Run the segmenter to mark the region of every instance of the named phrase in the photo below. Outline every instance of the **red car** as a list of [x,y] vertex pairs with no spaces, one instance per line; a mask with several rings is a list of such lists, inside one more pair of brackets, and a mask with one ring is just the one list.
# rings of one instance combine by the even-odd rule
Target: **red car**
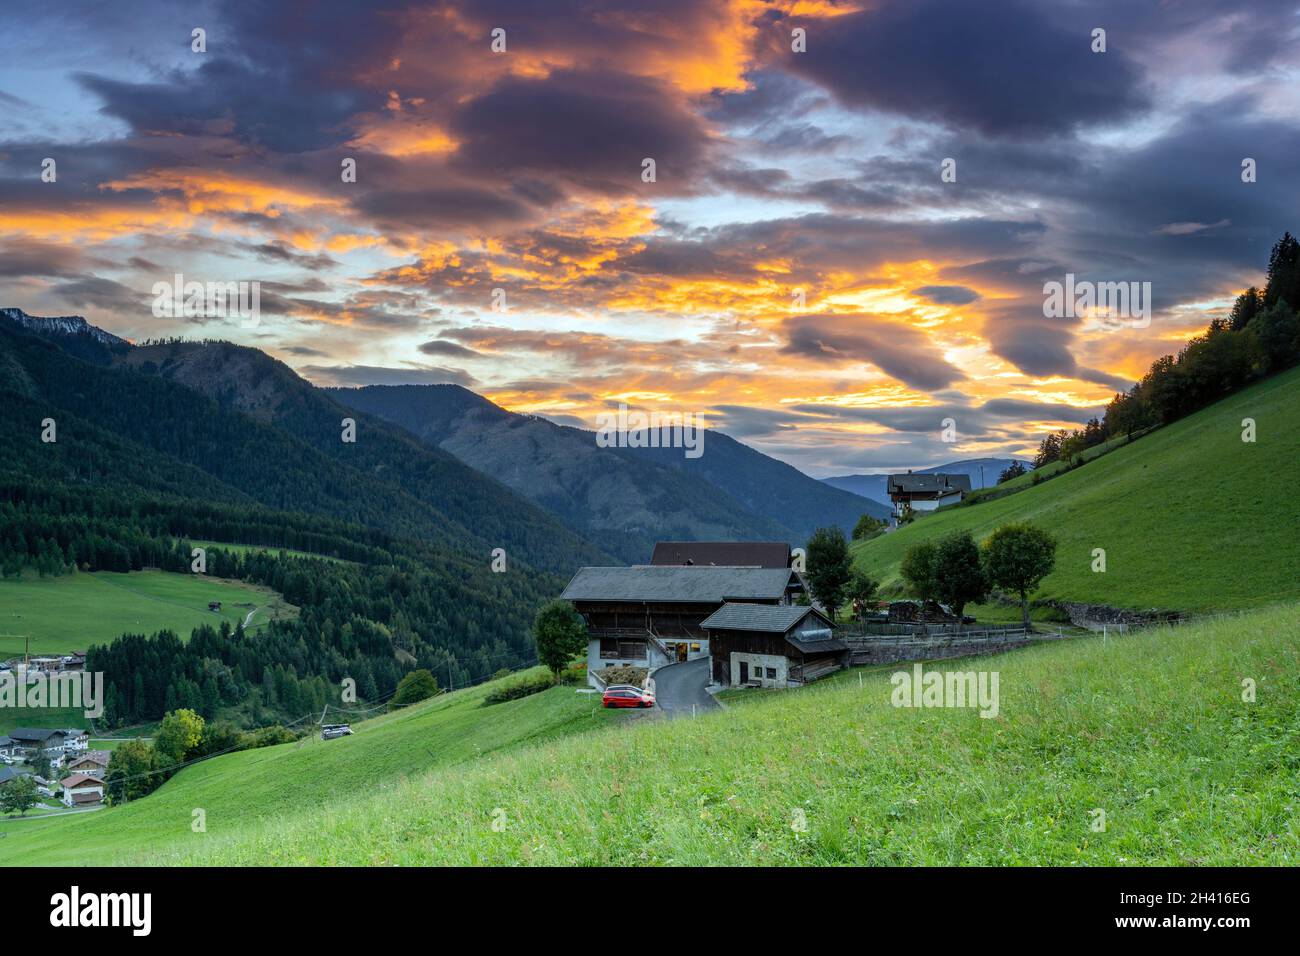
[[650,692],[626,685],[608,687],[604,694],[602,701],[604,707],[653,707],[655,703],[654,696]]

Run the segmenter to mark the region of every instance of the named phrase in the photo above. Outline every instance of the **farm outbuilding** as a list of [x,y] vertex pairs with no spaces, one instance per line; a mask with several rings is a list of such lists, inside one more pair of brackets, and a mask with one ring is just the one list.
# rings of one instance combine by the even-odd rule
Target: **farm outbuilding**
[[726,686],[787,687],[809,682],[838,670],[848,662],[848,646],[834,637],[832,621],[815,607],[770,605],[735,602],[726,604],[700,625],[708,633],[713,681]]

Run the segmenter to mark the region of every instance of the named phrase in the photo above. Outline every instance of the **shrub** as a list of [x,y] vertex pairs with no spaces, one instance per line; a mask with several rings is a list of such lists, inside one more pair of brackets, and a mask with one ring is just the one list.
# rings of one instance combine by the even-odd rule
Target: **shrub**
[[289,743],[299,739],[299,735],[285,726],[277,724],[260,728],[250,732],[245,736],[246,749],[255,749]]
[[432,697],[438,693],[438,684],[431,672],[426,669],[417,669],[406,674],[401,680],[389,705],[389,710],[395,710]]
[[556,685],[553,677],[546,673],[535,673],[516,679],[495,684],[488,692],[485,698],[485,703],[490,705],[517,699],[547,690]]
[[587,675],[587,668],[585,663],[576,663],[566,668],[561,672],[560,677],[561,682],[568,683],[585,683]]

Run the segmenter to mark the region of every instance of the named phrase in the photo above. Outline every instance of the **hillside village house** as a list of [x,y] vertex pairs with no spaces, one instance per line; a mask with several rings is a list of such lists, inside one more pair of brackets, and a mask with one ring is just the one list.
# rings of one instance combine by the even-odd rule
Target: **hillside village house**
[[5,785],[14,780],[24,776],[33,776],[27,771],[14,770],[12,767],[0,767],[0,786]]
[[11,742],[7,745],[0,742],[0,753],[7,752],[10,757],[30,760],[42,754],[48,757],[55,768],[61,766],[68,756],[75,755],[87,749],[90,735],[84,729],[68,728],[59,729],[37,728],[14,728],[6,739]]
[[4,758],[11,759],[17,756],[19,745],[10,737],[6,735],[0,735],[0,758]]
[[920,474],[909,471],[907,473],[889,475],[887,482],[887,491],[894,506],[896,515],[900,515],[909,508],[914,511],[929,512],[947,505],[959,503],[971,490],[970,476],[953,474]]
[[10,731],[9,736],[15,744],[15,755],[33,759],[41,752],[53,759],[63,756],[66,741],[65,731],[56,729],[19,727]]
[[103,779],[107,771],[112,753],[106,750],[96,750],[87,752],[69,761],[66,768],[69,774],[81,774]]
[[94,805],[102,802],[104,793],[104,783],[102,779],[84,774],[72,774],[59,782],[63,792],[62,799],[67,806],[82,805]]
[[700,624],[708,635],[713,681],[725,686],[751,686],[783,688],[809,682],[838,670],[847,663],[849,650],[846,644],[834,638],[832,621],[824,614],[812,606],[727,603]]
[[597,672],[613,666],[656,667],[672,662],[696,659],[709,655],[708,637],[700,624],[729,601],[773,605],[791,605],[804,586],[796,573],[788,567],[739,567],[695,564],[621,567],[584,567],[577,572],[561,596],[572,604],[587,624],[589,634],[588,669],[590,684],[600,686]]

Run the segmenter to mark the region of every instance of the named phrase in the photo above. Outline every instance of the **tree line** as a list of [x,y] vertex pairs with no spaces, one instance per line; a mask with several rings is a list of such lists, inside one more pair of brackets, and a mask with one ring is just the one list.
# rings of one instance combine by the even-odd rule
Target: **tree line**
[[1070,462],[1085,449],[1117,436],[1133,437],[1148,428],[1168,424],[1217,401],[1255,381],[1295,366],[1300,358],[1300,242],[1287,231],[1271,249],[1264,288],[1251,287],[1238,295],[1228,317],[1214,318],[1203,333],[1191,339],[1176,355],[1168,354],[1156,359],[1142,379],[1126,392],[1117,393],[1108,404],[1102,420],[1090,420],[1083,429],[1061,430],[1043,438],[1034,461],[1035,468],[1058,460]]
[[[360,528],[346,528],[321,519],[248,509],[246,519],[232,506],[141,499],[14,478],[0,483],[0,563],[11,574],[30,569],[49,574],[154,568],[191,574],[193,541],[173,534],[186,529],[188,508],[204,534],[220,535],[253,525],[303,545],[315,540],[334,551],[364,560],[338,561],[278,552],[243,552],[214,545],[206,550],[206,574],[270,587],[300,609],[297,619],[270,622],[251,634],[227,622],[195,629],[186,641],[173,631],[127,635],[88,649],[87,669],[105,674],[105,724],[114,727],[152,721],[175,709],[190,709],[209,720],[225,714],[244,726],[260,726],[338,702],[341,680],[352,678],[362,701],[391,695],[407,671],[424,668],[452,687],[532,660],[531,613],[558,587],[554,577],[524,567],[494,575],[488,564],[419,545],[404,545]],[[305,530],[295,539],[288,524],[300,520]]]
[[[909,547],[903,558],[899,572],[923,606],[931,602],[949,605],[958,618],[963,617],[966,604],[983,602],[995,588],[1008,591],[1020,598],[1024,627],[1029,628],[1028,597],[1055,566],[1056,541],[1050,534],[1026,522],[1000,526],[981,544],[976,543],[969,531],[957,531],[937,541],[924,541]],[[807,544],[807,580],[811,595],[833,619],[848,600],[860,607],[875,598],[877,585],[864,570],[853,566],[842,530],[831,527],[817,530]]]

